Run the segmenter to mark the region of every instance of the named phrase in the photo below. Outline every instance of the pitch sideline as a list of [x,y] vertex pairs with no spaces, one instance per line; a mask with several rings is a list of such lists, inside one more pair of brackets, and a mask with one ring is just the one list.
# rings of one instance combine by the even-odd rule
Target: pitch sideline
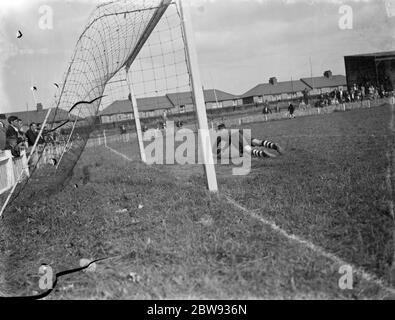
[[[334,262],[335,263],[341,265],[347,265],[351,267],[354,273],[361,277],[365,281],[374,283],[375,284],[386,291],[392,294],[395,294],[395,289],[391,288],[384,284],[383,280],[372,274],[353,264],[347,262],[342,259],[334,254],[325,251],[322,247],[318,246],[313,243],[298,236],[293,234],[290,234],[286,231],[277,225],[273,222],[266,219],[260,216],[253,211],[246,208],[239,204],[235,200],[225,194],[224,197],[227,201],[229,203],[238,209],[264,224],[290,241],[295,242]],[[106,146],[110,151],[120,156],[128,161],[133,161],[133,160],[119,152],[115,150],[110,147]]]
[[383,281],[383,280],[368,272],[359,267],[345,261],[334,254],[330,253],[326,251],[321,247],[316,245],[315,244],[296,235],[290,234],[286,231],[277,225],[273,222],[266,219],[260,216],[254,212],[244,207],[228,196],[224,195],[225,199],[232,205],[243,212],[246,213],[251,217],[259,221],[292,242],[295,242],[303,246],[308,248],[318,254],[327,258],[337,264],[342,265],[347,265],[352,267],[353,272],[362,278],[363,280],[374,283],[391,294],[395,294],[395,289],[387,286]]

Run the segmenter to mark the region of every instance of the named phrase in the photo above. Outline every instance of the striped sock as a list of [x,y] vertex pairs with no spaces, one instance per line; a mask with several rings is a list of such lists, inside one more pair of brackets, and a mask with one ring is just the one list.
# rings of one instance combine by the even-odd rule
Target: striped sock
[[251,154],[254,157],[261,158],[268,157],[268,156],[264,151],[257,149],[253,148],[255,149],[252,149]]
[[262,141],[262,147],[268,148],[270,149],[277,150],[277,145],[275,143],[265,140],[266,141]]

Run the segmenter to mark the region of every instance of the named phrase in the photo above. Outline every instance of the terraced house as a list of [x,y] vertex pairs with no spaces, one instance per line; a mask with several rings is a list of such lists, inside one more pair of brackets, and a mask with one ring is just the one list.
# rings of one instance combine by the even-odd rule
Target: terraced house
[[[180,93],[170,93],[163,96],[142,98],[137,99],[137,105],[140,118],[152,118],[161,116],[165,112],[169,115],[183,114],[195,111],[191,92],[182,92]],[[130,120],[134,118],[131,102],[128,100],[119,100],[112,103],[101,112],[100,115],[101,123],[112,123]],[[214,109],[239,106],[240,102],[237,96],[217,89],[210,89],[208,90],[204,90],[205,101],[207,110]]]
[[303,90],[307,89],[308,90],[312,89],[308,85],[300,80],[295,80],[279,82],[278,83],[277,78],[273,77],[269,79],[268,83],[259,84],[245,93],[241,97],[243,105],[255,104],[259,103],[277,101],[281,101],[288,100],[303,96]]
[[347,83],[345,75],[332,75],[332,72],[329,70],[325,71],[323,76],[319,77],[302,78],[301,81],[307,85],[310,89],[309,95],[313,96],[328,93],[333,91],[337,89],[347,90]]
[[259,84],[242,95],[241,97],[243,105],[257,104],[265,102],[269,102],[286,101],[303,97],[303,92],[308,92],[308,96],[315,96],[330,92],[336,89],[340,89],[347,90],[347,83],[345,75],[332,75],[332,72],[329,70],[324,72],[323,76],[302,78],[298,80],[294,80],[278,82],[276,76],[269,79],[268,83]]

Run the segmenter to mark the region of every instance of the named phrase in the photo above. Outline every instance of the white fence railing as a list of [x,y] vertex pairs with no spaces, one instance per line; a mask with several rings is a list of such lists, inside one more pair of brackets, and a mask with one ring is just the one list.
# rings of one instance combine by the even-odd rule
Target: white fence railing
[[121,142],[126,143],[132,141],[137,138],[137,134],[135,133],[127,133],[119,135],[112,135],[107,137],[104,131],[102,136],[95,137],[88,140],[86,147],[94,147],[108,144],[109,143],[114,143]]
[[[27,158],[25,150],[21,152],[21,156],[17,158],[13,157],[10,150],[6,150],[4,151],[0,151],[0,194],[1,194],[11,189],[20,177],[29,177],[29,165],[27,162]],[[56,146],[49,146],[43,150],[37,150],[31,159],[31,163],[37,164],[37,169],[44,164],[48,164],[52,158],[58,159],[64,147],[63,145],[58,145]]]
[[[341,104],[331,105],[319,108],[313,107],[307,107],[303,109],[298,109],[294,111],[295,116],[308,116],[315,115],[332,113],[338,111],[346,111],[356,109],[369,108],[378,106],[388,102],[393,103],[393,98],[384,99],[372,100],[374,101],[366,100],[358,102],[347,103]],[[278,113],[264,114],[259,114],[250,116],[246,116],[241,118],[227,120],[221,121],[228,126],[239,125],[256,122],[269,121],[273,120],[286,119],[289,115],[289,113],[283,111]]]
[[12,188],[18,179],[24,172],[24,176],[29,176],[29,170],[27,162],[26,154],[23,150],[21,153],[21,157],[17,158],[13,157],[10,150],[0,151],[0,194],[1,194]]

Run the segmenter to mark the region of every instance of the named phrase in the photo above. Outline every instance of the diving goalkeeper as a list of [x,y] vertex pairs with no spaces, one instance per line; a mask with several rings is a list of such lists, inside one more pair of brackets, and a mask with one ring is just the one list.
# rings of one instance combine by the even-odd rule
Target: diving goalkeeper
[[255,138],[251,137],[247,131],[242,129],[238,130],[232,130],[226,128],[225,124],[220,124],[217,128],[217,141],[216,145],[217,151],[217,159],[221,159],[221,154],[223,150],[231,145],[235,146],[239,151],[240,157],[245,152],[256,158],[275,158],[276,155],[260,148],[264,148],[274,150],[280,155],[284,153],[283,149],[279,145],[274,143],[267,140],[262,140]]

